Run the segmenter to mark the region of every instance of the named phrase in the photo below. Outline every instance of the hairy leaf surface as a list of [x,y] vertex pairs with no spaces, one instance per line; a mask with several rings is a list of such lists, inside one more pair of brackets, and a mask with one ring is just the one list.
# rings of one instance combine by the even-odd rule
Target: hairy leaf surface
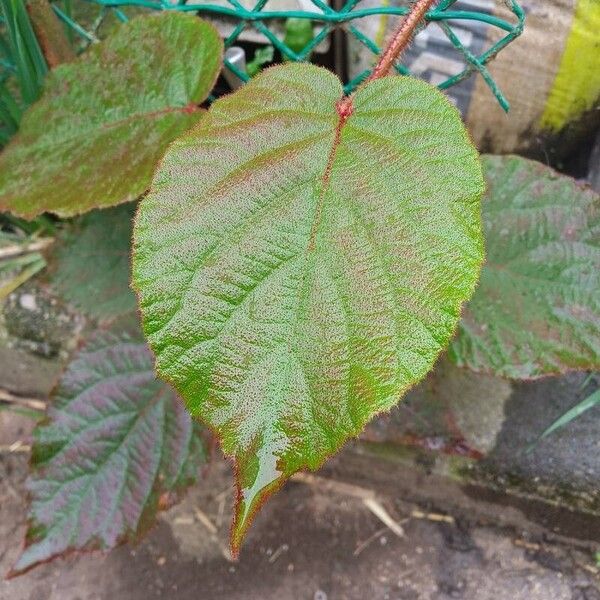
[[97,333],[68,366],[56,389],[44,423],[37,428],[32,455],[32,474],[28,483],[31,499],[30,520],[25,549],[12,571],[15,575],[63,553],[78,550],[108,549],[143,532],[151,522],[158,508],[165,508],[176,500],[177,492],[195,480],[204,455],[204,449],[197,430],[183,404],[170,386],[155,379],[152,355],[144,342],[125,334]]
[[476,293],[466,308],[457,337],[450,347],[450,357],[455,363],[479,371],[487,371],[513,378],[529,378],[558,373],[571,369],[600,369],[600,196],[539,163],[514,156],[489,157],[484,163],[489,183],[488,193],[483,205],[487,258]]
[[130,287],[130,251],[133,214],[136,206],[131,202],[117,207],[101,210],[95,210],[85,215],[62,235],[53,256],[51,282],[65,299],[84,312],[99,319],[110,319],[136,310],[136,298]]
[[218,433],[225,453],[235,458],[239,493],[231,544],[235,552],[260,503],[298,469],[318,467],[376,414],[395,405],[405,390],[425,375],[454,332],[462,304],[474,289],[483,254],[479,212],[483,183],[480,164],[457,113],[444,96],[417,79],[390,77],[370,83],[355,94],[351,116],[341,100],[342,86],[333,74],[314,66],[292,64],[268,69],[233,95],[215,102],[203,123],[169,147],[148,196],[140,203],[134,230],[134,282],[139,292],[145,332],[155,353],[159,375],[174,383],[189,407]]
[[199,121],[203,113],[195,106],[206,98],[214,83],[221,65],[222,41],[211,25],[192,16],[174,12],[164,14],[140,17],[119,28],[116,34],[105,41],[94,45],[77,61],[57,67],[48,76],[42,98],[28,110],[23,119],[19,132],[0,155],[0,208],[29,218],[46,211],[66,216],[135,199],[148,188],[155,167],[169,142]]

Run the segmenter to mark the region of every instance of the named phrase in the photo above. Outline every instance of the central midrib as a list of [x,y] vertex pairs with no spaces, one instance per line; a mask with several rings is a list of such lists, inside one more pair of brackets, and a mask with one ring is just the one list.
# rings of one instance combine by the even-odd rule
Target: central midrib
[[341,140],[341,136],[344,125],[353,112],[353,107],[351,97],[342,97],[336,105],[336,110],[338,115],[338,119],[334,131],[334,137],[323,174],[321,180],[321,186],[310,233],[309,240],[307,247],[307,252],[313,251],[315,247],[315,243],[322,217],[322,213],[325,196],[329,185],[332,169]]

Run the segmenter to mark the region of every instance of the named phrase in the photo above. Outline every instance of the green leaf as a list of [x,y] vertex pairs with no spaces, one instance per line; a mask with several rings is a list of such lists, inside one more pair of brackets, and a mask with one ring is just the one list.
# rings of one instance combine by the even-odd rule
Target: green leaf
[[465,311],[457,337],[452,343],[449,354],[455,364],[512,378],[531,378],[564,372],[570,369],[598,369],[600,365],[600,197],[592,191],[538,163],[514,156],[485,158],[484,164],[489,182],[489,190],[483,205],[487,258],[478,289]]
[[67,552],[111,548],[144,532],[151,523],[157,510],[171,505],[180,491],[195,480],[205,451],[197,431],[183,405],[170,386],[155,380],[152,355],[144,343],[127,335],[102,332],[96,334],[67,367],[56,389],[44,423],[37,428],[32,454],[32,474],[28,482],[31,504],[25,549],[10,574],[17,575],[40,563]]
[[175,142],[168,150],[147,197],[140,204],[134,230],[133,280],[139,295],[145,333],[156,356],[158,373],[177,387],[193,415],[198,415],[218,433],[225,453],[235,457],[239,495],[231,541],[235,553],[258,506],[293,473],[304,468],[316,469],[375,415],[392,407],[407,389],[425,375],[454,332],[462,305],[474,288],[483,254],[479,200],[484,188],[481,167],[457,112],[442,94],[416,79],[391,77],[369,83],[354,95],[352,114],[347,116],[348,104],[335,105],[342,97],[342,83],[327,70],[304,64],[291,64],[267,69],[234,94],[216,101],[200,126]]
[[217,32],[211,25],[193,16],[166,10],[164,14],[141,17],[121,27],[113,37],[93,47],[75,62],[59,66],[48,75],[42,98],[24,114],[19,132],[0,155],[0,208],[29,218],[47,210],[62,216],[76,215],[96,207],[104,207],[137,199],[148,187],[155,167],[169,142],[198,122],[204,112],[195,107],[207,97],[219,72],[222,56],[222,43]]
[[84,312],[99,319],[110,319],[127,313],[136,309],[136,299],[129,286],[130,272],[130,245],[134,204],[130,203],[113,208],[93,211],[85,215],[71,228],[66,231],[58,242],[51,263],[53,267],[51,282],[65,299]]

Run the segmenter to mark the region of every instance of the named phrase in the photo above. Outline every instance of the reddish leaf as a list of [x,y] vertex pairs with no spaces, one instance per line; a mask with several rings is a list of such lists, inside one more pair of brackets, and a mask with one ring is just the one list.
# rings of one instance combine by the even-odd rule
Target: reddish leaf
[[155,379],[151,354],[145,344],[127,335],[104,332],[95,335],[69,365],[56,388],[45,422],[37,428],[32,455],[32,474],[27,485],[31,495],[30,522],[24,551],[10,575],[19,574],[40,563],[67,552],[97,549],[109,549],[144,532],[152,522],[157,510],[173,503],[181,489],[195,481],[198,468],[204,457],[204,449],[196,427],[171,387]]
[[162,14],[137,18],[119,28],[115,35],[92,47],[76,61],[57,67],[48,75],[42,97],[25,114],[18,133],[0,155],[0,208],[29,218],[45,211],[68,216],[137,199],[149,186],[154,169],[168,144],[182,133],[197,123],[204,113],[195,107],[209,95],[221,65],[222,41],[213,26],[191,15],[167,11]]
[[489,156],[484,159],[489,186],[483,209],[487,257],[476,292],[466,308],[459,327],[459,334],[451,344],[449,356],[458,365],[513,378],[531,378],[564,372],[570,369],[600,369],[600,195],[541,164],[515,156]]

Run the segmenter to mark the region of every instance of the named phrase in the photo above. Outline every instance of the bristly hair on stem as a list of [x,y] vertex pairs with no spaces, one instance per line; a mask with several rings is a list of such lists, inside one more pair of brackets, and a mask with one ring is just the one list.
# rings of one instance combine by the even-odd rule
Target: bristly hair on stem
[[[365,84],[373,80],[381,78],[388,75],[394,64],[411,40],[414,31],[423,19],[430,8],[436,0],[416,0],[412,6],[410,12],[405,16],[387,44],[371,74],[364,82]],[[353,112],[352,99],[352,95],[341,98],[336,107],[341,120],[344,121]]]
[[412,6],[410,11],[404,18],[395,32],[394,32],[367,81],[378,79],[387,75],[402,52],[410,42],[415,29],[423,19],[429,9],[436,0],[416,0]]

